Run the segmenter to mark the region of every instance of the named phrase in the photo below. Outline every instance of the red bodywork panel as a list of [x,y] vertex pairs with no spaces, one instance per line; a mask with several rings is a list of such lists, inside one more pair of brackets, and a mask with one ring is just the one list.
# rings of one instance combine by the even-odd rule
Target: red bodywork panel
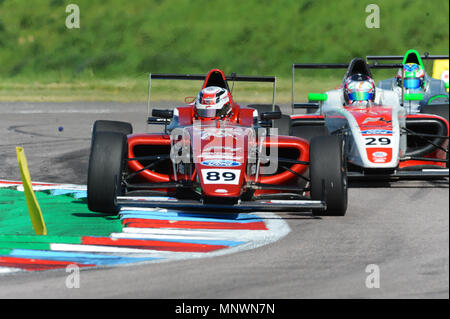
[[[434,165],[439,167],[446,168],[446,163],[442,162],[434,162],[424,161],[410,160],[406,161],[400,162],[399,168],[404,168],[414,166],[419,166]],[[449,131],[449,123],[445,119],[435,115],[427,114],[413,114],[411,115],[407,115],[406,119],[426,119],[428,118],[433,119],[438,118],[446,123],[447,130],[447,136]],[[447,153],[440,149],[437,149],[431,153],[424,156],[424,157],[438,159],[442,159],[442,160],[446,159]],[[448,148],[449,139],[447,139],[442,146],[444,148]]]

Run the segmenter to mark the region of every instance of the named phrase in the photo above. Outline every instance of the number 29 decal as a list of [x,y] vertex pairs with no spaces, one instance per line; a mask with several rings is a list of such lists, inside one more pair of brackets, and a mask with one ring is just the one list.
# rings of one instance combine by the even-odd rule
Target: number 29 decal
[[391,139],[392,138],[383,136],[384,137],[365,137],[365,145],[368,146],[386,146],[391,144]]
[[236,169],[235,170],[227,169],[202,169],[201,172],[204,184],[225,184],[238,185],[241,171]]

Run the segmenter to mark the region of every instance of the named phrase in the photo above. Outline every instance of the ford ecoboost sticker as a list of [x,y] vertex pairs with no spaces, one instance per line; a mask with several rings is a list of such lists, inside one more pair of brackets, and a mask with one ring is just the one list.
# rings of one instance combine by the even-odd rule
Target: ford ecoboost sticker
[[236,167],[241,165],[241,163],[235,161],[229,160],[209,160],[201,162],[201,165],[215,167]]
[[361,131],[361,134],[370,135],[379,135],[388,134],[392,134],[394,133],[390,130],[377,129],[373,129],[371,130],[367,130]]

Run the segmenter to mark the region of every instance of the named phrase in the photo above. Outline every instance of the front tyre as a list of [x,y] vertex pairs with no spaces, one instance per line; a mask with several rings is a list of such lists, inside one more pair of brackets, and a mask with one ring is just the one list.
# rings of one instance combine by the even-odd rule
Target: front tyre
[[133,130],[131,123],[118,121],[102,120],[96,120],[93,126],[92,135],[95,135],[96,133],[103,132],[112,132],[121,133],[127,135],[132,134]]
[[119,211],[116,202],[116,197],[121,194],[121,184],[122,174],[126,160],[127,154],[127,138],[125,134],[114,132],[97,132],[93,141],[89,161],[87,190],[88,208],[92,211],[110,214],[115,214]]
[[346,164],[344,150],[344,143],[341,137],[335,136],[319,136],[311,139],[310,148],[310,175],[311,199],[325,201],[327,206],[326,210],[313,210],[313,214],[317,216],[344,216],[347,209],[348,194],[347,183]]

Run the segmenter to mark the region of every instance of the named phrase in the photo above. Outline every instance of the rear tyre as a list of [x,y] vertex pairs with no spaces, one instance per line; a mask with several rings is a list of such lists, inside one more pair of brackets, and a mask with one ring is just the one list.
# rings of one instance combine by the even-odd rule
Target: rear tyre
[[431,114],[439,116],[445,118],[448,122],[449,120],[449,104],[448,102],[445,104],[433,104],[422,106],[421,111],[421,113],[427,114]]
[[89,160],[87,190],[88,208],[92,211],[110,214],[115,214],[119,211],[116,202],[116,197],[121,194],[121,180],[127,154],[127,138],[125,134],[114,132],[97,132],[94,137]]
[[[288,115],[282,114],[280,119],[278,119],[272,120],[272,127],[278,129],[278,135],[289,135],[290,121],[291,123],[290,116]],[[279,105],[275,105],[274,109],[272,105],[273,104],[250,104],[246,106],[252,108],[257,109],[259,117],[262,113],[266,112],[270,112],[274,111],[277,112],[281,112]]]
[[313,210],[313,214],[317,216],[344,216],[346,212],[347,208],[348,193],[347,186],[346,163],[344,153],[344,142],[339,136],[319,136],[312,138],[310,145],[310,175],[311,199],[325,201],[327,208],[326,210]]
[[328,128],[324,125],[301,125],[299,126],[294,126],[290,128],[290,133],[289,135],[301,138],[308,141],[309,142],[315,137],[321,136],[325,136],[329,135],[329,133]]
[[273,128],[277,128],[278,130],[278,135],[285,136],[289,136],[290,130],[291,120],[289,115],[282,114],[281,118],[280,119],[276,119],[272,121],[273,123]]

